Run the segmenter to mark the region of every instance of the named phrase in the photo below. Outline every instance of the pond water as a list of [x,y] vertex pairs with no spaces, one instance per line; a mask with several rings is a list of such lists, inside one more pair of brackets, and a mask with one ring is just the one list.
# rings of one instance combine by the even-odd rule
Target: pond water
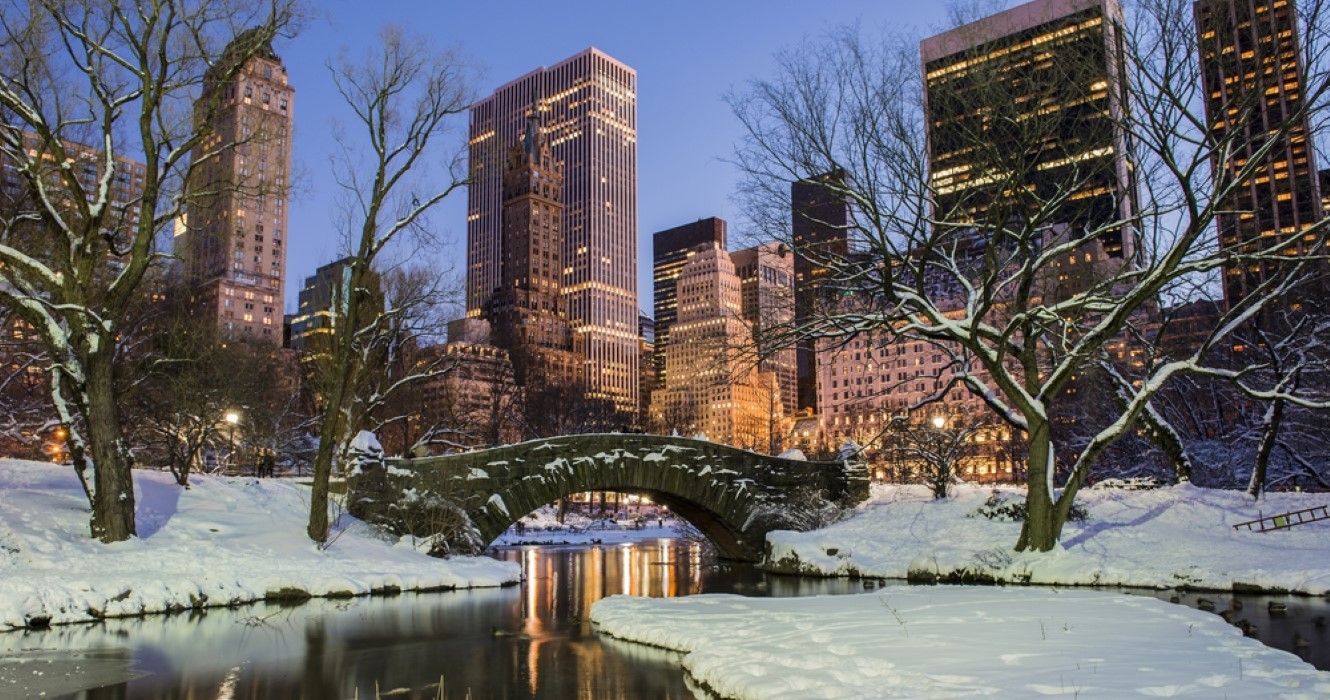
[[[53,628],[43,631],[0,634],[0,697],[129,698],[375,698],[518,698],[701,698],[679,668],[677,654],[598,637],[585,617],[594,601],[612,594],[672,596],[721,591],[761,597],[854,593],[884,585],[875,581],[772,576],[750,566],[715,561],[703,544],[665,539],[607,546],[498,549],[496,556],[522,563],[527,582],[510,588],[308,602],[297,606],[259,605]],[[1330,603],[1319,598],[1240,596],[1233,617],[1255,624],[1260,638],[1330,669],[1330,635],[1324,625]],[[1194,606],[1204,597],[1222,611],[1232,608],[1234,597],[1187,593],[1180,602]],[[1288,612],[1270,616],[1269,601],[1287,604]],[[1176,593],[1147,592],[1166,599]]]

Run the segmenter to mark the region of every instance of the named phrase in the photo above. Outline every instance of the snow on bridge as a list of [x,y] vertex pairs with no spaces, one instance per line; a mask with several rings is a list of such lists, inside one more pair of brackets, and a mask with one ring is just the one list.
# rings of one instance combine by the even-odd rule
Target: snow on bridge
[[571,493],[607,490],[647,495],[692,523],[712,541],[723,558],[756,560],[762,556],[766,533],[775,529],[803,529],[800,514],[821,501],[854,503],[868,497],[868,477],[862,465],[852,462],[815,462],[772,457],[700,440],[636,434],[594,434],[550,438],[486,450],[428,458],[394,460],[385,468],[367,468],[349,478],[348,507],[353,515],[421,536],[441,535],[448,552],[475,552],[484,548],[523,515]]

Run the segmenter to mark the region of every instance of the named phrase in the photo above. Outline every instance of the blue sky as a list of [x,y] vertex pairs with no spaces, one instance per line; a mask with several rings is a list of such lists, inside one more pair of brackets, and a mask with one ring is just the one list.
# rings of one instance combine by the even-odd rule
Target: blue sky
[[[858,22],[864,29],[923,35],[944,27],[947,4],[938,0],[787,0],[701,1],[573,0],[567,2],[419,0],[320,0],[313,18],[296,37],[278,44],[296,92],[294,160],[300,182],[290,210],[286,305],[290,311],[304,277],[342,252],[330,216],[334,191],[327,165],[334,149],[333,126],[341,107],[324,63],[345,47],[355,57],[372,45],[378,30],[389,23],[403,26],[442,46],[454,46],[480,73],[476,93],[481,95],[538,66],[550,64],[594,44],[638,70],[639,151],[638,156],[639,306],[650,310],[650,233],[707,216],[720,216],[732,222],[731,237],[739,240],[734,224],[740,217],[732,200],[738,173],[725,162],[741,132],[722,97],[751,78],[770,76],[775,51],[814,39],[841,25]],[[437,256],[461,271],[465,238],[465,193],[459,193],[436,209],[431,221],[448,247]]]

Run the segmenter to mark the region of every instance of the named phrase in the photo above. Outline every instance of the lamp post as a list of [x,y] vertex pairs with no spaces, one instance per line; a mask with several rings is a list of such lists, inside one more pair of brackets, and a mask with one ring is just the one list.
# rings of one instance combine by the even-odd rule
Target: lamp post
[[946,425],[946,421],[945,417],[939,414],[934,416],[931,421],[934,428],[938,430],[942,430]]
[[230,466],[234,466],[234,435],[236,426],[240,420],[240,416],[238,412],[234,410],[228,410],[224,415],[224,420],[229,426],[228,449],[228,461]]

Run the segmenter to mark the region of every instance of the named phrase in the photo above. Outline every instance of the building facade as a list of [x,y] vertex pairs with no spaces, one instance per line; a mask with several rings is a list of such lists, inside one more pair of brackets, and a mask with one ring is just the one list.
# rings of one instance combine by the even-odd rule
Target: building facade
[[793,416],[798,410],[798,396],[796,347],[787,334],[794,316],[794,256],[784,244],[768,243],[732,252],[731,257],[740,280],[742,317],[750,324],[759,370],[773,374],[777,378],[784,414]]
[[547,139],[541,132],[538,113],[532,112],[521,142],[511,149],[504,175],[504,203],[501,223],[503,252],[499,284],[485,313],[492,326],[494,343],[510,352],[517,384],[567,387],[570,392],[582,392],[581,362],[573,350],[572,332],[560,291],[563,275],[564,165],[555,159]]
[[572,328],[574,350],[582,359],[581,375],[589,397],[612,400],[621,411],[634,414],[638,407],[638,364],[636,266],[636,71],[598,49],[589,48],[550,67],[541,67],[506,84],[470,108],[469,154],[472,183],[468,190],[467,263],[467,315],[480,317],[499,287],[504,257],[502,227],[504,197],[503,174],[505,157],[526,128],[528,113],[537,112],[554,157],[564,167],[563,258],[561,294]]
[[[793,268],[795,296],[794,310],[796,325],[800,325],[819,310],[819,282],[828,273],[828,269],[847,259],[850,252],[849,236],[850,214],[846,197],[837,190],[843,178],[842,173],[828,172],[791,183],[791,237],[794,255]],[[816,384],[816,350],[814,340],[808,339],[796,344],[797,399],[795,403],[799,410],[818,411]]]
[[669,344],[671,329],[678,317],[676,285],[680,272],[692,254],[700,250],[708,250],[717,246],[722,250],[726,249],[727,224],[724,219],[710,217],[690,223],[653,233],[653,275],[656,363],[655,372],[658,385],[662,385],[666,382],[665,351]]
[[[315,274],[306,278],[298,296],[298,310],[291,318],[288,346],[293,350],[306,351],[313,345],[323,344],[325,348],[335,326],[335,308],[348,298],[351,270],[351,258],[344,258],[317,268]],[[325,336],[325,341],[314,341],[315,337]]]
[[[0,448],[5,454],[58,461],[68,456],[65,447],[68,429],[51,423],[52,411],[48,364],[44,343],[34,327],[12,313],[0,333],[0,371],[9,379],[0,384],[0,397],[7,409],[12,429],[0,436]],[[96,193],[107,173],[104,150],[68,140],[45,145],[34,131],[22,132],[20,148],[39,166],[38,174],[53,202],[60,208],[60,199],[78,196],[62,180],[64,163],[85,193]],[[115,153],[108,192],[109,211],[101,232],[123,247],[136,232],[144,184],[145,164]],[[25,212],[35,212],[38,206],[32,188],[13,159],[0,152],[0,215],[8,219]],[[38,222],[29,227],[15,220],[6,243],[37,257],[54,253],[50,233]],[[138,293],[150,304],[163,303],[166,289],[165,270],[154,266],[146,272]],[[108,251],[100,274],[112,276],[121,270],[121,260]],[[63,216],[76,216],[73,206]]]
[[[188,186],[192,193],[184,223],[177,230],[173,246],[184,262],[185,274],[201,314],[216,321],[225,334],[253,337],[276,345],[282,343],[283,305],[294,92],[282,61],[269,45],[252,57],[229,83],[206,77],[203,93],[195,105],[196,118],[205,118],[211,109],[211,135],[196,146],[194,157],[199,163]],[[220,152],[204,161],[205,155],[220,148]],[[242,35],[232,45],[247,41]]]
[[[1306,236],[1307,240],[1294,242],[1294,251],[1306,251],[1302,243],[1314,244],[1316,237],[1303,232],[1324,215],[1317,166],[1304,100],[1304,74],[1295,4],[1292,0],[1201,0],[1194,3],[1207,121],[1217,140],[1232,140],[1232,155],[1221,164],[1224,183],[1232,182],[1255,154],[1268,143],[1268,135],[1284,127],[1287,132],[1269,149],[1250,178],[1245,179],[1217,219],[1221,246],[1255,252],[1267,249],[1274,243]],[[1272,263],[1256,262],[1225,269],[1224,292],[1226,303],[1232,306],[1268,277]]]
[[925,79],[930,176],[935,220],[956,224],[976,222],[986,230],[1033,217],[1046,201],[1065,195],[1054,220],[1042,221],[1043,225],[1061,224],[1079,230],[1105,229],[1101,236],[1102,254],[1111,259],[1131,260],[1137,251],[1133,228],[1112,225],[1135,214],[1135,199],[1126,134],[1119,126],[1124,107],[1122,56],[1120,47],[1121,9],[1116,0],[1036,0],[925,39],[920,47]]
[[418,410],[413,418],[421,427],[440,431],[452,443],[474,446],[490,446],[521,441],[522,433],[517,417],[520,391],[508,351],[490,342],[491,328],[485,320],[464,318],[449,322],[447,343],[421,348],[426,361],[436,362],[448,369],[417,383],[415,388]]
[[783,431],[784,418],[775,374],[759,371],[753,362],[751,326],[743,319],[741,283],[729,254],[717,245],[709,249],[695,252],[681,270],[676,284],[678,313],[665,354],[667,381],[653,396],[653,411],[666,431],[688,434],[702,433],[713,441],[744,448],[769,451]]
[[639,312],[639,427],[646,424],[649,419],[651,402],[651,398],[657,387],[655,323],[654,319],[644,313]]

